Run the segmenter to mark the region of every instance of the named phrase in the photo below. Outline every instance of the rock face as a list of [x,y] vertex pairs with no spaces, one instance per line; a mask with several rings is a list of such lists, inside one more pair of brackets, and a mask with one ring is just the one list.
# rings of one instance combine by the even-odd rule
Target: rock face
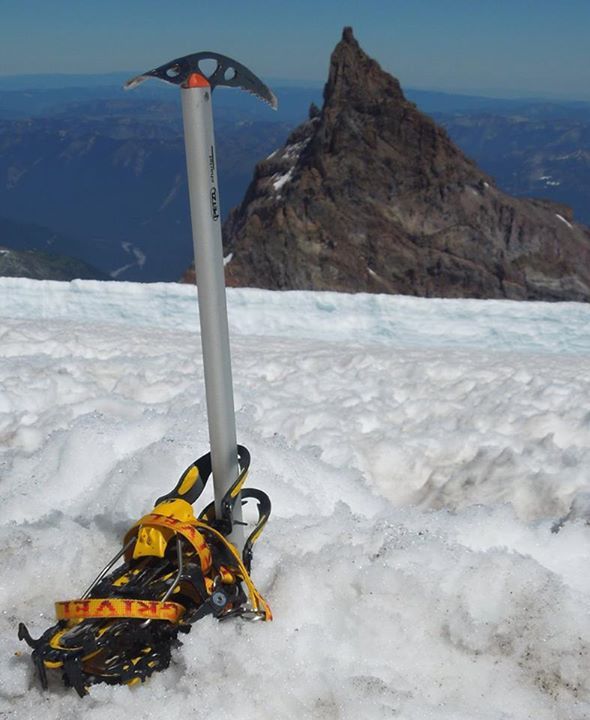
[[398,293],[426,296],[590,301],[590,229],[574,223],[569,208],[546,201],[510,198],[451,142],[445,131],[404,98],[399,82],[365,54],[347,27],[333,53],[321,110],[312,106],[309,120],[291,134],[284,147],[259,164],[242,204],[232,212],[224,227],[225,254],[232,254],[226,270],[228,284],[276,289],[302,289]]

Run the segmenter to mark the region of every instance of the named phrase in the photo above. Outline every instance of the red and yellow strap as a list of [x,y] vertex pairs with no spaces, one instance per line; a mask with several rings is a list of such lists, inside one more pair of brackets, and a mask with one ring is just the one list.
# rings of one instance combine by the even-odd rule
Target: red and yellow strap
[[202,534],[196,528],[194,522],[187,522],[181,521],[173,517],[156,513],[152,513],[145,516],[129,530],[125,538],[124,543],[126,544],[132,536],[132,534],[142,526],[151,527],[160,527],[168,529],[185,537],[193,547],[199,556],[202,571],[204,575],[211,569],[212,563],[212,559],[211,552]]
[[255,587],[237,549],[223,534],[211,527],[208,523],[198,520],[182,521],[170,516],[162,515],[155,512],[145,516],[129,530],[125,538],[125,544],[141,526],[165,528],[181,535],[186,538],[196,551],[199,557],[202,571],[204,576],[211,570],[213,562],[211,551],[200,529],[210,533],[222,542],[235,560],[240,578],[246,585],[252,607],[255,611],[263,613],[265,620],[272,620],[272,613],[269,606],[263,597]]
[[156,620],[164,620],[174,623],[178,623],[184,613],[185,609],[182,605],[169,601],[154,601],[114,598],[90,598],[55,602],[56,616],[58,620],[129,618]]

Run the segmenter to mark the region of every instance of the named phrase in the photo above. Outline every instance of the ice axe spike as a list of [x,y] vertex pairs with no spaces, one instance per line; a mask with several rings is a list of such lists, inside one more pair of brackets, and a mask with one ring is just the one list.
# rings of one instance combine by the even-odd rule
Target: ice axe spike
[[[184,85],[191,74],[198,73],[206,78],[212,90],[218,86],[233,87],[241,89],[254,95],[270,105],[273,109],[277,109],[278,103],[276,96],[258,77],[242,64],[228,57],[218,53],[208,51],[204,51],[185,56],[171,61],[154,69],[150,70],[131,79],[124,84],[125,89],[132,89],[145,80],[152,77],[167,82],[178,85]],[[205,61],[213,61],[217,64],[212,72],[205,72],[204,67]]]

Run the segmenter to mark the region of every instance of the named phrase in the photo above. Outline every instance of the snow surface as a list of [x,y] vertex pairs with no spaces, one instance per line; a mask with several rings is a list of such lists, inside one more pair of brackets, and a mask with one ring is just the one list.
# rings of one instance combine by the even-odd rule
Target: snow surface
[[453,720],[580,720],[590,718],[590,526],[590,309],[588,305],[416,299],[404,297],[230,290],[229,297],[238,435],[253,453],[250,484],[269,492],[274,513],[256,548],[253,577],[275,611],[272,624],[198,622],[168,669],[139,687],[95,687],[84,701],[55,683],[43,693],[34,678],[28,648],[15,637],[18,620],[26,621],[35,636],[52,623],[53,601],[77,596],[118,548],[124,530],[175,483],[180,472],[208,447],[195,292],[191,287],[83,281],[64,283],[1,279],[0,284],[0,473],[3,501],[0,516],[0,638],[0,718],[93,719],[180,717],[188,713],[219,718],[387,718]]

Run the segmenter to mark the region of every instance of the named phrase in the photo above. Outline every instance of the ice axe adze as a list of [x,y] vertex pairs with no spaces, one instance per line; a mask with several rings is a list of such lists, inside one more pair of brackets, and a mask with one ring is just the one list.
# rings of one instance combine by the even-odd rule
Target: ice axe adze
[[[220,205],[212,110],[212,91],[219,86],[239,88],[256,96],[276,109],[278,103],[274,94],[264,83],[242,64],[217,53],[205,51],[181,57],[133,78],[126,83],[126,89],[132,89],[148,78],[154,78],[180,86],[181,92],[185,143],[202,345],[216,515],[218,519],[223,516],[221,501],[238,476],[239,472],[224,273]],[[241,505],[239,501],[234,504],[232,540],[239,548],[243,543]]]

